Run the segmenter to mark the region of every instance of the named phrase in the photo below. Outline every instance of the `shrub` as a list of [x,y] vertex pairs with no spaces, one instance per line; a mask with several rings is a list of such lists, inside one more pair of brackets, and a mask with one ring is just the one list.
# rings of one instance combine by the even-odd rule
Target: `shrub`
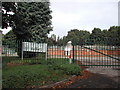
[[65,74],[70,75],[80,75],[80,73],[81,69],[80,69],[79,65],[73,64],[64,64],[59,67],[64,71]]
[[66,58],[66,60],[60,60],[56,61],[55,59],[55,61],[51,60],[50,61],[48,65],[50,71],[51,70],[62,70],[64,74],[71,75],[80,75],[80,71],[83,70],[78,66],[80,65],[74,64],[69,64],[69,62]]
[[[48,81],[55,82],[63,79],[64,77],[65,79],[64,75],[79,75],[81,70],[79,66],[80,65],[74,64],[69,64],[69,63],[68,59],[48,59],[47,61],[43,59],[44,60],[39,60],[39,64],[35,65],[26,65],[11,67],[7,67],[7,65],[4,69],[3,67],[3,80],[2,85],[3,83],[3,88],[24,88],[28,86],[37,85],[43,85],[43,81],[47,82]],[[34,63],[34,61],[30,60],[29,59],[29,63]],[[22,61],[25,62],[27,61]],[[35,62],[37,62],[36,60]]]

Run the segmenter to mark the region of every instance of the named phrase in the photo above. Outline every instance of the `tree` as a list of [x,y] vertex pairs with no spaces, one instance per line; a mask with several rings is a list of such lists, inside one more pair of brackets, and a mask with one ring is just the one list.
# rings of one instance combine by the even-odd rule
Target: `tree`
[[57,41],[57,45],[60,46],[65,46],[69,40],[68,40],[67,36],[63,36],[63,37],[58,39]]
[[84,43],[86,39],[87,40],[89,38],[90,34],[88,31],[82,30],[74,29],[70,31],[69,30],[67,37],[65,37],[69,40],[71,40],[74,45],[81,45],[86,44]]
[[100,28],[94,28],[92,31],[92,32],[90,36],[90,42],[92,42],[92,44],[101,44],[99,43],[103,40],[101,40],[103,36],[102,37],[102,32]]
[[5,45],[5,44],[8,45],[12,46],[14,48],[15,43],[12,43],[16,41],[16,36],[11,29],[9,32],[4,35],[2,43]]
[[48,45],[57,45],[56,36],[55,34],[52,34],[50,38],[48,38],[48,43],[47,41]]
[[109,28],[108,31],[108,45],[120,45],[120,35],[119,37],[120,30],[120,26],[113,26]]
[[116,45],[120,46],[120,27],[119,25],[117,30],[118,40],[118,44]]
[[[9,9],[10,9],[9,11],[11,11],[11,7],[12,8],[13,8],[15,4],[15,6],[14,10],[12,10],[14,13],[14,15],[11,15],[11,17],[7,15],[4,15],[5,19],[3,19],[3,23],[4,22],[8,21],[7,24],[3,25],[4,27],[8,27],[9,24],[12,27],[13,31],[16,36],[17,40],[21,41],[20,42],[18,50],[20,51],[18,52],[19,56],[21,56],[22,42],[22,40],[30,41],[39,42],[37,43],[42,42],[40,43],[45,42],[43,43],[47,42],[48,37],[47,36],[47,35],[51,30],[52,32],[51,21],[52,16],[50,15],[51,13],[51,11],[49,7],[50,4],[48,0],[47,2],[20,2],[12,4],[12,6],[11,5],[10,7],[11,3],[7,3],[5,2],[3,6],[4,10],[2,11]],[[8,6],[6,5],[9,4]]]
[[[24,39],[28,41],[32,41],[40,43],[44,43],[47,42],[48,36],[47,38],[47,34],[51,31],[52,31],[51,22],[51,18],[52,18],[50,14],[51,12],[49,6],[49,2],[31,2],[27,3],[19,2],[18,4],[17,2],[17,7],[14,19],[15,25],[13,29],[13,30],[16,35],[18,40],[22,40]],[[28,55],[28,53],[24,56],[28,57],[32,56],[36,56],[36,53],[29,53]],[[19,51],[19,53],[20,57],[21,56],[21,52],[22,51]],[[21,48],[22,46],[20,43],[21,47],[19,47],[19,50],[20,50],[21,50]],[[27,55],[29,56],[26,56]]]
[[56,36],[57,35],[53,34],[52,33],[51,38],[56,41]]
[[40,42],[48,42],[46,41],[47,39],[47,35],[51,30],[52,32],[51,21],[52,16],[50,15],[51,11],[49,7],[49,2],[26,2],[28,3],[24,2],[20,2],[18,3],[17,4],[17,8],[16,10],[14,19],[15,25],[13,29],[14,32],[19,40],[24,39],[28,40],[29,39],[33,40],[31,41]]
[[3,46],[8,48],[15,49],[17,52],[17,45],[16,40],[16,36],[11,29],[10,31],[3,36],[2,43]]
[[[15,2],[2,2],[2,29],[9,27],[12,27],[13,25],[13,17],[16,9],[16,5]],[[10,14],[11,11],[13,14]]]

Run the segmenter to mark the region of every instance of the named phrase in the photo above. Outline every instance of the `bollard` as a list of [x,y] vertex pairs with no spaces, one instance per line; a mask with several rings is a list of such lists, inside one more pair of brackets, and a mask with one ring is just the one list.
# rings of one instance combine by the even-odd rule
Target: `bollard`
[[71,64],[72,63],[72,59],[70,54],[69,59],[69,63]]
[[72,63],[72,59],[70,57],[69,59],[69,63],[71,64]]

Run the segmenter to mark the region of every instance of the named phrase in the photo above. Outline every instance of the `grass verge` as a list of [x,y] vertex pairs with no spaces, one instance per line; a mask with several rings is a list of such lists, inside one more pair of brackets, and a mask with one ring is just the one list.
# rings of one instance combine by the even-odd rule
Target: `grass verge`
[[[3,83],[3,88],[32,88],[39,86],[46,85],[57,82],[58,81],[60,81],[71,76],[72,75],[80,75],[80,73],[81,69],[80,69],[79,65],[75,64],[69,64],[69,63],[68,59],[48,59],[47,61],[42,59],[38,61],[40,62],[39,63],[37,62],[38,64],[35,63],[31,65],[27,65],[15,66],[11,67],[7,66],[3,67],[3,74],[2,72],[3,77],[1,78],[3,78],[2,85]],[[18,60],[14,60],[15,62]],[[29,64],[31,64],[30,61]],[[28,60],[31,61],[33,60]]]

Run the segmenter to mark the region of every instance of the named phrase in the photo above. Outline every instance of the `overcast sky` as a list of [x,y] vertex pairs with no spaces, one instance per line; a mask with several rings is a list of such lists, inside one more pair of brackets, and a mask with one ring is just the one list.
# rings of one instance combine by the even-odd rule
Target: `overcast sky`
[[[111,26],[118,25],[118,1],[120,1],[120,0],[50,0],[51,5],[50,7],[52,11],[52,14],[51,14],[53,18],[52,17],[52,22],[53,30],[50,34],[49,37],[52,34],[56,34],[57,36],[59,35],[60,37],[65,36],[68,34],[66,33],[72,29],[87,30],[91,32],[93,29],[95,27],[103,29],[107,29]],[[3,33],[5,33],[9,30],[4,30]]]
[[72,29],[87,30],[91,32],[93,29],[95,27],[103,29],[107,29],[111,26],[118,25],[118,1],[120,1],[120,0],[50,0],[51,4],[52,16],[53,16],[52,20],[53,30],[51,33],[51,34],[55,34],[60,36],[64,36],[68,34],[66,33]]

